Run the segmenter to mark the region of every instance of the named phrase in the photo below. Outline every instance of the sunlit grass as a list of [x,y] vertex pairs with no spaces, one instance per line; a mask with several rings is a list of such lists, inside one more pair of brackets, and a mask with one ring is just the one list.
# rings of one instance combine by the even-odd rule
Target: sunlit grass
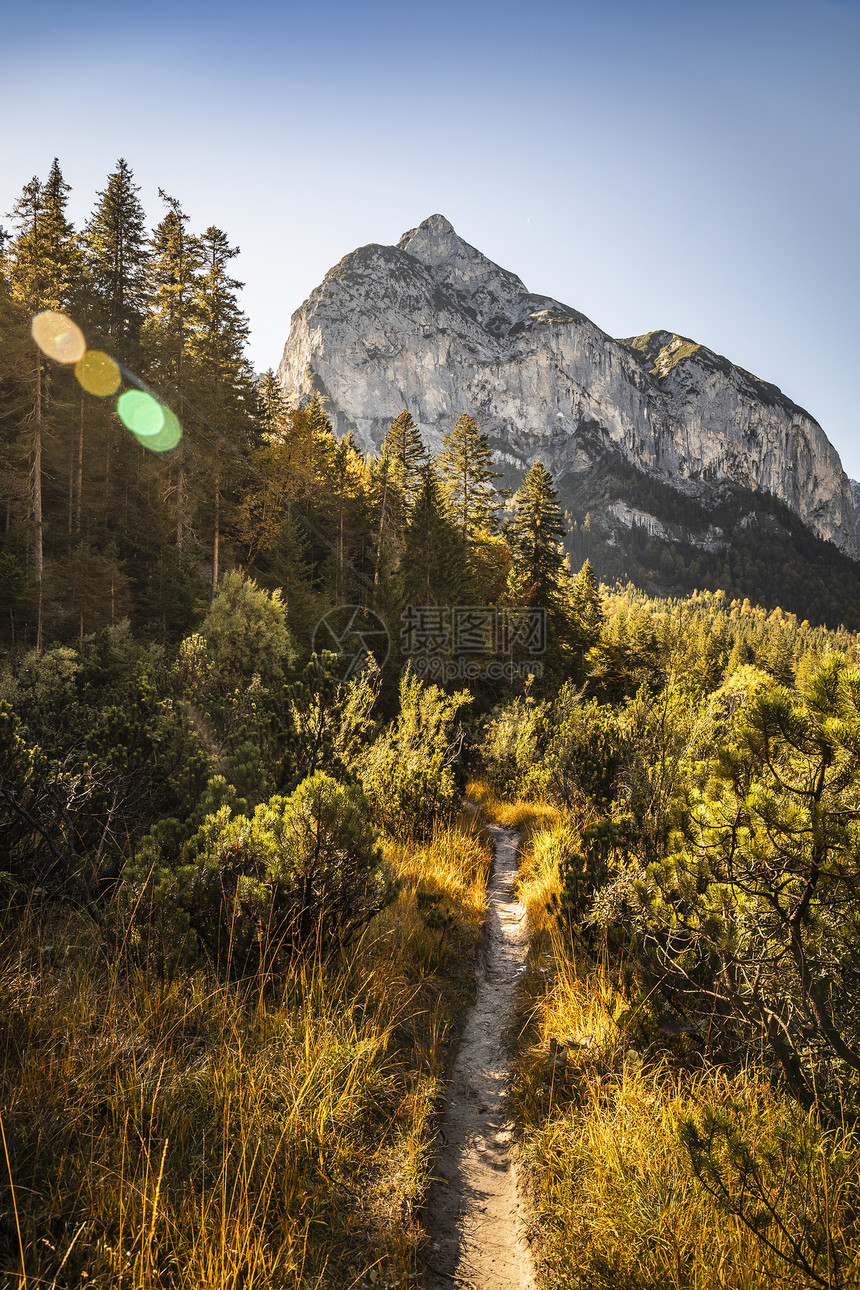
[[23,1270],[5,1161],[0,1161],[0,1193],[5,1217],[0,1231],[0,1279],[4,1286],[102,1287],[152,1290],[156,1287],[316,1287],[415,1286],[420,1232],[414,1213],[426,1182],[438,1100],[451,1040],[471,988],[473,957],[481,932],[489,850],[472,829],[459,826],[439,831],[426,846],[385,848],[401,883],[397,899],[336,962],[299,962],[281,983],[220,984],[204,972],[163,981],[122,956],[109,963],[96,930],[72,914],[48,921],[30,912],[5,940],[0,968],[2,1031],[0,1105],[20,1221]]
[[[546,843],[560,820],[548,814],[543,828],[532,829],[521,854],[520,895],[527,905],[533,930],[529,964],[520,989],[518,1050],[510,1103],[519,1126],[524,1170],[533,1204],[533,1234],[546,1290],[642,1290],[665,1286],[685,1290],[762,1290],[808,1284],[776,1253],[770,1252],[738,1218],[722,1209],[696,1180],[678,1134],[681,1121],[707,1107],[728,1108],[739,1126],[757,1143],[801,1142],[810,1129],[802,1113],[775,1088],[764,1071],[743,1068],[723,1069],[707,1063],[691,1041],[677,1040],[636,1050],[624,1029],[625,1004],[602,963],[577,956],[547,908],[559,886]],[[854,1230],[860,1145],[850,1131],[839,1129],[824,1141],[809,1170],[807,1194],[830,1206],[832,1231],[845,1263],[833,1287],[860,1284],[860,1243]],[[776,1167],[767,1177],[776,1202],[792,1207],[782,1194],[786,1180]]]

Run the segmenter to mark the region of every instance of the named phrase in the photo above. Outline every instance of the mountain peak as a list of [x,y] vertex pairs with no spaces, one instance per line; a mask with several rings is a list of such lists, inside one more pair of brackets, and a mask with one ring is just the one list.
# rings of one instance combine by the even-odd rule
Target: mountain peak
[[522,303],[526,290],[521,280],[492,261],[458,235],[450,222],[440,214],[434,214],[403,235],[396,248],[411,255],[431,271],[440,287],[472,317],[496,334],[506,331],[520,319]]
[[414,228],[405,232],[397,244],[398,248],[404,250],[409,250],[411,241],[416,240],[422,245],[432,242],[450,238],[460,241],[450,221],[441,214],[437,213],[430,216]]
[[[595,515],[605,492],[602,472],[632,470],[708,507],[716,506],[726,487],[774,495],[816,533],[856,558],[858,551],[853,504],[837,454],[816,422],[768,385],[684,336],[664,329],[618,343],[568,305],[527,292],[521,280],[460,237],[447,218],[437,212],[403,235],[396,247],[373,244],[347,257],[295,315],[280,370],[281,382],[298,397],[323,387],[328,397],[327,411],[341,433],[350,428],[366,452],[378,447],[392,419],[406,405],[434,451],[463,412],[475,418],[493,439],[501,460],[517,471],[541,460],[565,489],[573,513],[586,504]],[[603,507],[609,533],[633,523],[634,510],[616,496]],[[662,517],[636,510],[635,524],[653,535],[668,532]],[[729,539],[696,529],[706,547]]]

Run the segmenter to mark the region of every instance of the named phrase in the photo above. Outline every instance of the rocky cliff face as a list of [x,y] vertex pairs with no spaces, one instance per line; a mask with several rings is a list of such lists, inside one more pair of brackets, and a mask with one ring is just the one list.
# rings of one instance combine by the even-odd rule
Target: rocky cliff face
[[[391,247],[370,244],[343,258],[295,314],[279,371],[283,387],[301,397],[316,389],[328,396],[327,410],[340,434],[350,429],[364,450],[377,450],[389,423],[405,405],[433,450],[463,411],[475,417],[490,434],[500,461],[521,470],[540,458],[558,479],[589,478],[606,454],[623,458],[634,470],[702,501],[729,485],[777,496],[818,535],[858,559],[858,538],[851,492],[837,453],[816,421],[779,391],[698,344],[666,331],[615,341],[582,314],[554,300],[530,294],[521,281],[462,240],[442,216],[434,215]],[[633,511],[615,521],[638,525]]]
[[860,545],[860,482],[851,480],[849,483],[853,503],[858,542]]

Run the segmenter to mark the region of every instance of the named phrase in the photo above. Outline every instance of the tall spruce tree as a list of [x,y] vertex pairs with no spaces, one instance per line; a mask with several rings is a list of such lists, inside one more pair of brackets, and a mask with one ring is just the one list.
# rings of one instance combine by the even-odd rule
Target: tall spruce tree
[[[177,200],[159,188],[159,195],[168,209],[153,233],[147,267],[147,313],[142,332],[143,350],[148,373],[170,403],[184,428],[186,421],[187,356],[196,316],[195,291],[202,260],[200,241],[187,230],[188,217]],[[186,481],[187,465],[184,441],[180,441],[170,466],[173,476],[172,492],[176,547],[182,553],[187,524]]]
[[429,458],[420,433],[408,410],[404,408],[391,424],[382,444],[382,459],[389,465],[390,480],[403,496],[408,508],[423,485],[425,467]]
[[220,571],[220,552],[222,529],[222,506],[226,491],[237,482],[254,440],[256,401],[253,373],[244,351],[250,328],[237,298],[243,284],[230,276],[229,265],[240,249],[230,246],[226,233],[211,225],[199,239],[202,263],[193,294],[193,327],[187,347],[194,376],[194,400],[197,425],[195,458],[202,490],[211,504],[212,552],[212,588],[217,588]]
[[376,536],[374,583],[379,586],[395,567],[401,551],[409,512],[423,481],[423,472],[429,458],[420,434],[408,410],[404,408],[391,424],[384,438],[380,455],[372,465],[371,480]]
[[570,603],[570,642],[574,657],[573,662],[574,679],[579,682],[585,679],[585,654],[600,641],[605,617],[598,585],[590,562],[587,558],[571,588]]
[[143,322],[147,290],[146,273],[148,245],[144,210],[138,197],[139,187],[134,184],[132,171],[125,159],[119,158],[116,170],[109,175],[105,188],[97,194],[98,200],[84,231],[88,279],[96,310],[96,320],[114,355],[128,364],[136,361],[141,326]]
[[[69,308],[80,279],[81,253],[73,226],[65,213],[70,189],[55,158],[45,183],[35,177],[25,186],[10,216],[18,230],[8,254],[8,270],[14,299],[24,316],[30,317],[45,309],[64,310]],[[41,352],[35,344],[31,351],[30,458],[32,548],[31,560],[36,584],[36,646],[41,649],[43,636],[44,520],[43,507],[43,440],[46,406],[45,370]]]
[[513,500],[514,517],[507,524],[505,532],[511,550],[512,564],[509,586],[511,597],[521,604],[545,608],[548,612],[560,612],[565,598],[565,560],[560,545],[566,532],[552,478],[539,460],[531,469]]
[[431,464],[426,464],[422,472],[422,481],[406,527],[398,577],[402,601],[407,605],[456,605],[465,580],[464,546],[459,528],[450,515],[438,477]]
[[450,432],[445,434],[442,441],[442,449],[435,462],[453,515],[461,531],[463,542],[468,543],[479,531],[494,532],[501,503],[492,481],[500,477],[499,473],[492,470],[492,451],[487,433],[480,430],[478,423],[467,414],[463,414]]
[[283,440],[287,430],[289,410],[289,403],[281,385],[271,367],[263,375],[258,384],[259,416],[263,437],[267,440]]
[[363,564],[366,550],[369,545],[368,514],[366,494],[369,483],[369,473],[350,432],[337,441],[331,467],[330,495],[334,503],[334,517],[336,524],[336,553],[335,597],[339,602],[348,596],[361,596],[361,590],[354,586],[354,579],[349,576]]

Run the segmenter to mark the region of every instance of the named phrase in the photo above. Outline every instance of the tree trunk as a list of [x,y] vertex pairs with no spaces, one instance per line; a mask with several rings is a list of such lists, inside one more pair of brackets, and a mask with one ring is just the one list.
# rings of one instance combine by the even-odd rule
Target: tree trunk
[[182,553],[184,533],[184,485],[185,481],[184,470],[184,464],[181,454],[177,462],[176,503],[176,547]]
[[73,531],[74,499],[75,469],[74,450],[73,446],[70,446],[69,455],[68,482],[67,531],[70,536]]
[[84,400],[82,395],[81,399],[79,429],[77,449],[75,492],[74,532],[80,532],[81,524],[82,494],[82,482],[84,447]]
[[385,471],[383,482],[383,487],[380,508],[380,518],[377,539],[377,547],[374,574],[374,586],[378,586],[379,576],[379,569],[382,550],[382,545],[388,477],[387,472],[387,467],[382,467]]
[[36,378],[33,441],[32,503],[34,534],[33,559],[37,580],[37,622],[36,649],[41,651],[43,638],[43,526],[42,493],[42,409],[41,354],[37,348],[36,353]]
[[213,546],[213,562],[212,585],[213,597],[217,588],[219,576],[220,532],[220,491],[219,480],[216,475],[215,488],[215,512]]

